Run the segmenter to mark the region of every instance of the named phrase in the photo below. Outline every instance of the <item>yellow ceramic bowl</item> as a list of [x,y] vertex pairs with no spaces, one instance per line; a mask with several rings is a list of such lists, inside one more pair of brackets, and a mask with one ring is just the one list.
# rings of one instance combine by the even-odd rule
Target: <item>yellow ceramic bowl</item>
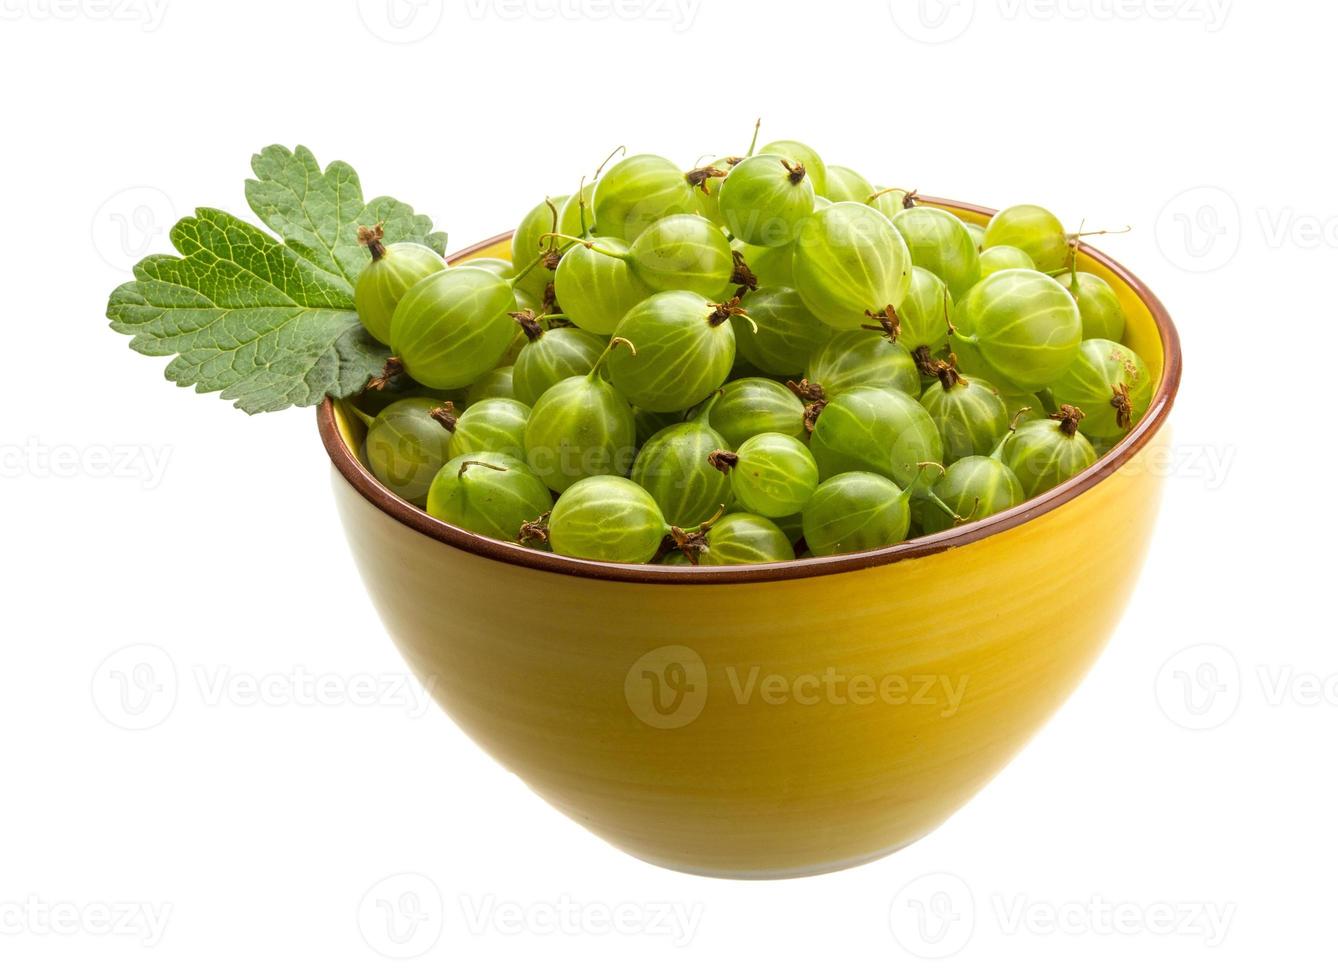
[[[394,642],[452,718],[480,745],[562,812],[621,849],[657,865],[714,876],[783,877],[844,868],[894,851],[933,829],[993,777],[1073,690],[1114,629],[1136,579],[1158,508],[1166,421],[1180,376],[1179,340],[1164,308],[1135,277],[1086,246],[1079,265],[1112,283],[1128,317],[1127,341],[1161,378],[1150,410],[1122,442],[1085,473],[1024,506],[983,521],[874,552],[744,568],[622,566],[567,559],[475,536],[431,518],[385,491],[359,462],[360,423],[332,402],[318,409],[339,511],[365,585]],[[453,257],[507,256],[510,236],[505,234]],[[934,202],[980,223],[990,212],[950,202]]]

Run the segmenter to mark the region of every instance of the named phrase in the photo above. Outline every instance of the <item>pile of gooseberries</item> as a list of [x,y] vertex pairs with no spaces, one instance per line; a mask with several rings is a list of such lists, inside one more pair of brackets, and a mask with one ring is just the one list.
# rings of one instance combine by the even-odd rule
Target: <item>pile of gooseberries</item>
[[359,229],[371,259],[356,284],[355,305],[365,328],[394,352],[385,373],[349,404],[366,422],[365,463],[389,491],[464,531],[574,558],[608,562],[719,565],[773,562],[881,548],[998,514],[1057,487],[1091,465],[1135,425],[1150,405],[1155,379],[1126,339],[1121,299],[1106,277],[1078,267],[1079,239],[1047,210],[1030,204],[1006,208],[982,225],[902,189],[874,185],[852,169],[828,164],[803,142],[779,141],[757,147],[756,132],[747,153],[703,159],[687,170],[655,154],[612,157],[571,195],[545,198],[520,219],[509,260],[475,257],[450,266],[420,244],[384,242],[381,227]]

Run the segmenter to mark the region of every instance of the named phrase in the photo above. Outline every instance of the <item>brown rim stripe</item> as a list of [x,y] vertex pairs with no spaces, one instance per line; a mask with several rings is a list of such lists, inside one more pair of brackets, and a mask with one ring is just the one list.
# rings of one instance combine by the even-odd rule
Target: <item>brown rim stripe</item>
[[[805,578],[866,569],[936,554],[1020,525],[1057,508],[1110,476],[1136,455],[1162,427],[1177,395],[1182,367],[1180,340],[1168,311],[1144,283],[1118,263],[1084,243],[1080,250],[1122,280],[1151,311],[1163,348],[1163,372],[1147,413],[1119,444],[1080,475],[1025,504],[986,519],[877,550],[838,556],[808,558],[773,564],[725,567],[630,565],[567,558],[476,535],[433,518],[386,490],[364,467],[341,438],[335,418],[333,402],[328,399],[316,409],[321,440],[335,468],[370,503],[405,526],[442,543],[485,558],[542,571],[610,581],[674,585],[756,583]],[[921,197],[923,203],[973,212],[988,217],[994,210],[939,198]],[[508,231],[449,256],[449,261],[458,261],[483,248],[510,240],[513,234]]]

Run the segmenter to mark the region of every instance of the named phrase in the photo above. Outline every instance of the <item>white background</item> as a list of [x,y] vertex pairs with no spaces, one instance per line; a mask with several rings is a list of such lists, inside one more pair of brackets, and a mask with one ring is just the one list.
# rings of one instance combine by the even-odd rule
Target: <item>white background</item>
[[[0,0],[5,376],[3,387],[3,675],[0,679],[0,974],[10,977],[320,976],[324,977],[862,975],[1168,976],[1193,965],[1223,976],[1311,974],[1332,961],[1335,859],[1333,755],[1338,688],[1332,636],[1334,306],[1329,301],[1338,235],[1330,112],[1337,10],[1320,3],[987,0],[896,4],[639,0],[202,2],[130,0]],[[183,213],[206,203],[241,214],[250,153],[276,141],[354,163],[369,194],[391,194],[434,216],[458,247],[509,227],[543,194],[566,192],[618,143],[690,162],[740,150],[759,114],[766,138],[798,137],[875,180],[997,206],[1034,199],[1073,225],[1134,227],[1102,244],[1161,295],[1183,331],[1187,373],[1174,418],[1178,454],[1148,566],[1122,626],[1082,688],[1009,768],[935,834],[895,856],[846,873],[775,883],[716,882],[659,870],[623,856],[550,810],[411,690],[358,580],[337,524],[311,410],[255,418],[171,384],[104,325],[105,296]],[[378,903],[409,897],[420,913],[408,942],[393,942]],[[608,910],[626,923],[610,935],[595,927]],[[945,918],[915,924],[915,901]],[[147,698],[121,702],[118,677]]]

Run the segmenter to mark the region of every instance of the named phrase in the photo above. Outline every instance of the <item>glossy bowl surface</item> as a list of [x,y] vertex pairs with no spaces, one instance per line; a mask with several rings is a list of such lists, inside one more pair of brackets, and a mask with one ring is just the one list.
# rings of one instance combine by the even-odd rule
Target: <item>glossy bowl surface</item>
[[[388,632],[422,681],[465,732],[558,809],[630,854],[678,870],[730,877],[781,877],[835,870],[893,851],[932,830],[998,772],[1072,691],[1112,633],[1135,582],[1155,522],[1168,437],[1164,424],[1180,380],[1180,343],[1166,310],[1133,275],[1085,245],[1078,266],[1111,282],[1130,320],[1126,339],[1160,379],[1150,409],[1130,433],[1089,471],[1022,506],[989,519],[877,551],[745,568],[616,565],[568,559],[485,539],[437,521],[385,491],[358,461],[361,424],[334,402],[318,408],[320,433],[333,463],[333,489],[354,558]],[[451,257],[507,256],[509,232]],[[981,223],[986,209],[925,199]]]

